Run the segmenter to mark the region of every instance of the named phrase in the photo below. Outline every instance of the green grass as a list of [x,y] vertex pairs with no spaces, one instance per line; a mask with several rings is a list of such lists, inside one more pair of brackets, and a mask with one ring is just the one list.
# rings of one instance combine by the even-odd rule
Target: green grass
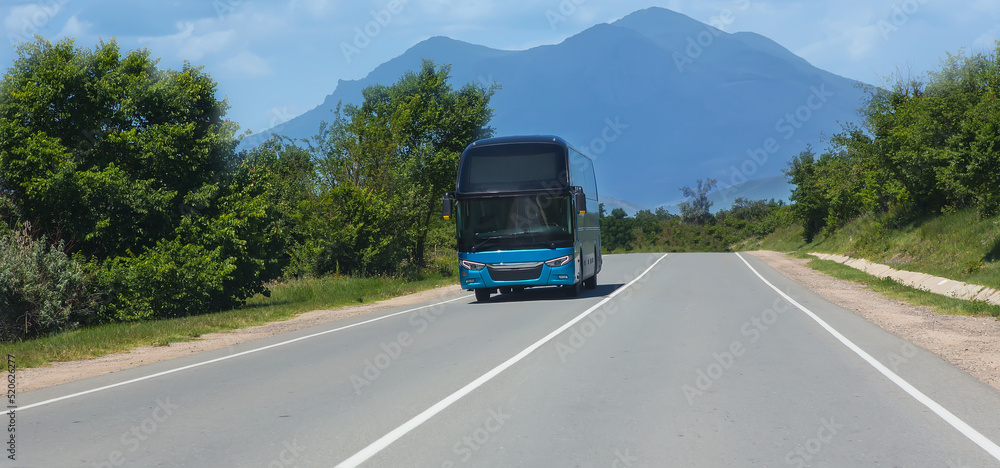
[[436,275],[432,278],[415,281],[391,278],[337,278],[303,279],[272,285],[270,298],[259,295],[250,299],[244,307],[228,311],[182,318],[128,323],[109,324],[84,328],[37,339],[13,343],[4,343],[0,354],[16,356],[18,366],[24,368],[44,366],[51,362],[87,359],[130,350],[142,346],[166,346],[171,343],[195,340],[204,334],[245,328],[267,323],[286,320],[304,312],[372,302],[452,284],[454,279]]
[[802,239],[803,228],[799,225],[778,228],[775,232],[763,239],[752,239],[736,246],[740,250],[770,250],[782,252],[797,252],[808,245]]
[[913,288],[899,283],[891,279],[882,279],[845,265],[832,261],[815,259],[807,264],[811,268],[837,278],[862,284],[866,286],[871,290],[884,296],[916,305],[934,307],[939,313],[955,315],[984,316],[1000,317],[1000,307],[979,301],[971,301],[953,298]]
[[[830,235],[819,236],[811,243],[803,242],[801,225],[780,229],[759,242],[741,247],[747,250],[762,249],[781,251],[800,258],[812,258],[808,252],[835,253],[889,265],[897,269],[927,273],[969,283],[978,284],[1000,289],[1000,217],[981,218],[975,210],[964,210],[958,212],[903,220],[886,215],[879,216],[867,215],[853,221]],[[933,307],[942,313],[978,316],[1000,316],[1000,307],[981,302],[975,302],[952,298],[909,287],[889,279],[881,279],[836,262],[813,260],[809,266],[835,277],[861,283],[886,296],[913,304]]]
[[969,283],[978,284],[1000,289],[1000,217],[981,218],[975,210],[965,210],[957,212],[902,221],[886,216],[864,216],[850,223],[828,236],[819,236],[814,242],[807,244],[801,240],[801,227],[779,230],[761,242],[756,248],[798,253],[817,252],[840,254],[886,264],[898,269],[926,273]]

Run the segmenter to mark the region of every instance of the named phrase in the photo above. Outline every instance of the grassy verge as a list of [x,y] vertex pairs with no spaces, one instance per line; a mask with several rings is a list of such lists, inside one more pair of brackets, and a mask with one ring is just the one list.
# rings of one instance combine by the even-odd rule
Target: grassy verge
[[417,281],[386,278],[341,278],[304,279],[273,285],[270,297],[257,296],[249,300],[246,306],[233,310],[210,314],[173,319],[141,322],[109,324],[85,328],[28,341],[3,344],[3,354],[15,355],[19,367],[26,368],[43,366],[51,362],[88,359],[150,345],[165,346],[173,342],[191,341],[209,333],[245,328],[270,322],[286,320],[304,312],[372,302],[452,284],[454,279],[438,277]]
[[748,251],[757,250],[770,250],[782,252],[792,252],[797,253],[801,250],[804,251],[808,245],[802,239],[803,228],[797,225],[779,228],[773,233],[763,239],[750,239],[734,246],[736,250]]
[[781,229],[757,244],[757,248],[789,252],[803,253],[811,251],[840,254],[886,264],[898,269],[926,273],[969,283],[978,284],[1000,289],[1000,217],[982,219],[974,209],[907,220],[901,220],[886,216],[865,216],[850,223],[830,235],[818,237],[813,243],[802,242],[801,227]]
[[962,300],[941,295],[906,286],[891,279],[882,279],[845,265],[832,261],[815,259],[807,264],[811,268],[839,279],[851,281],[865,285],[871,290],[884,296],[916,305],[933,307],[940,313],[955,315],[984,316],[1000,317],[1000,307],[983,302]]

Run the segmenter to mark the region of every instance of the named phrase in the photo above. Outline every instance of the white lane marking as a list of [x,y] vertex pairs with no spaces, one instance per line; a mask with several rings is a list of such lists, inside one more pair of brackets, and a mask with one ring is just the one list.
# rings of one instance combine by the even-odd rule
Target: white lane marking
[[366,447],[346,460],[337,465],[336,468],[354,468],[367,461],[376,454],[445,409],[515,364],[575,324],[580,321],[641,279],[664,258],[669,254],[664,254],[659,258],[642,273],[624,286],[616,290],[607,297],[587,310],[509,359],[432,406]]
[[17,408],[18,413],[29,409],[77,397],[143,381],[210,364],[282,346],[308,339],[360,326],[404,314],[453,302],[471,297],[467,294],[456,298],[387,315],[350,325],[305,336],[266,346],[245,351],[235,354],[185,366],[101,387],[55,398]]
[[882,364],[812,312],[783,292],[767,280],[738,253],[735,254],[746,264],[755,275],[785,299],[815,321],[837,339],[916,400],[921,403],[986,451],[996,459],[1000,461],[1000,447],[995,443],[976,430],[938,403],[927,396]]

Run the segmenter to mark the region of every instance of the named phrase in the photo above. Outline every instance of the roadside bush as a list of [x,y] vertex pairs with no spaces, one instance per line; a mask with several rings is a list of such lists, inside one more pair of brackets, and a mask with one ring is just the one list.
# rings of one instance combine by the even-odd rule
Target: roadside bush
[[66,254],[64,243],[50,245],[45,237],[33,240],[29,233],[30,227],[26,225],[23,230],[16,232],[0,232],[0,341],[9,341],[38,336],[75,327],[80,322],[89,321],[94,306],[89,289],[89,279],[82,265]]
[[110,294],[104,318],[118,321],[185,316],[218,310],[231,304],[232,299],[225,291],[224,284],[236,267],[232,258],[223,258],[220,247],[210,251],[202,246],[185,243],[177,238],[169,241],[161,241],[138,256],[116,258],[107,262],[102,280],[103,286]]

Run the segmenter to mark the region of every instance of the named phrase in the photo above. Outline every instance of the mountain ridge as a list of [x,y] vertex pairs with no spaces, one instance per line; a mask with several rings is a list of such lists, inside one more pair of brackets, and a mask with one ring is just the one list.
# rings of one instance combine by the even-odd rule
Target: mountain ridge
[[321,105],[265,133],[249,136],[244,146],[260,143],[271,131],[298,139],[316,134],[321,120],[331,121],[338,102],[359,104],[364,86],[395,83],[404,72],[416,69],[424,58],[452,66],[452,84],[499,82],[503,86],[491,103],[496,113],[491,124],[499,134],[558,134],[594,158],[602,193],[629,206],[667,206],[678,198],[678,188],[708,177],[719,179],[721,189],[764,178],[775,186],[770,193],[781,193],[780,183],[773,182],[789,160],[808,144],[819,145],[823,136],[840,130],[841,123],[856,120],[862,95],[855,82],[815,67],[765,36],[747,32],[728,33],[670,10],[656,8],[641,10],[613,22],[595,25],[561,42],[520,51],[499,50],[437,35],[420,42],[403,54],[379,66],[362,80],[341,80]]

